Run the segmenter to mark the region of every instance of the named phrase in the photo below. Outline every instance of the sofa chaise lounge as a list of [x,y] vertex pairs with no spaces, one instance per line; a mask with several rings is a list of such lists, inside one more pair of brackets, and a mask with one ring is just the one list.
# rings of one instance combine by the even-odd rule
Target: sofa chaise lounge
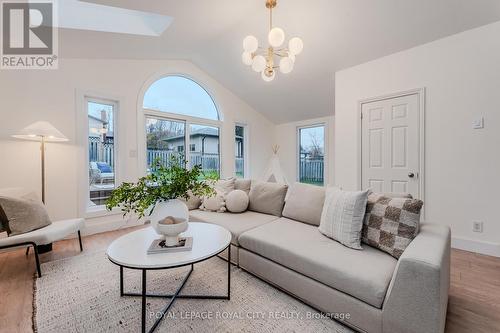
[[294,296],[329,316],[338,319],[357,331],[378,333],[417,332],[431,333],[444,331],[448,298],[450,267],[450,229],[443,225],[423,223],[417,236],[406,249],[398,260],[386,253],[364,244],[362,250],[351,249],[325,236],[318,231],[325,193],[325,188],[295,183],[288,191],[280,217],[249,210],[239,214],[210,212],[198,210],[190,210],[190,220],[218,224],[232,232],[231,261],[243,269]]

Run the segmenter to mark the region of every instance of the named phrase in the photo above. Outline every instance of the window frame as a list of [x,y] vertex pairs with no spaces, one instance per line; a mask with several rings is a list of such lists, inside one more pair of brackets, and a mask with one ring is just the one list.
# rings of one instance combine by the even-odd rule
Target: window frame
[[[323,155],[323,183],[322,187],[327,187],[328,181],[328,165],[329,167],[328,158],[328,148],[329,150],[328,141],[328,136],[329,122],[315,122],[308,124],[304,124],[296,126],[296,181],[301,183],[300,178],[300,156],[301,152],[300,148],[301,142],[300,143],[301,135],[301,130],[306,129],[319,127],[323,127],[324,152]],[[318,184],[314,186],[319,186]]]
[[[243,167],[243,177],[240,179],[247,179],[251,177],[250,167],[249,160],[249,130],[250,126],[248,124],[241,122],[235,122],[233,128],[233,138],[234,136],[233,145],[234,145],[233,150],[233,154],[235,155],[236,147],[235,132],[236,126],[243,127],[244,132],[243,135],[243,160],[244,158]],[[236,172],[236,155],[234,158],[234,176],[237,177]]]
[[[214,96],[202,81],[185,74],[173,73],[162,74],[157,75],[148,80],[141,91],[138,101],[138,153],[139,172],[144,176],[147,172],[147,161],[146,154],[147,148],[145,127],[147,117],[170,121],[177,121],[185,123],[185,147],[190,147],[191,125],[204,125],[218,128],[219,136],[219,173],[221,177],[224,173],[223,166],[224,151],[223,146],[224,139],[223,128],[223,114],[218,105]],[[151,85],[157,81],[168,76],[178,76],[186,78],[199,85],[210,97],[218,113],[218,120],[209,119],[156,110],[143,107],[144,96]]]
[[[222,123],[214,124],[214,122],[200,121],[199,120],[193,121],[189,120],[197,117],[187,117],[188,119],[183,119],[180,117],[175,118],[164,115],[159,115],[154,109],[152,114],[149,109],[144,109],[144,125],[143,132],[144,134],[140,140],[144,142],[144,148],[139,151],[140,156],[144,155],[144,161],[142,164],[144,169],[144,175],[146,172],[148,167],[147,163],[146,152],[147,151],[146,134],[145,128],[146,124],[146,119],[150,118],[167,121],[181,122],[184,123],[185,128],[184,133],[184,153],[188,152],[189,154],[191,153],[190,148],[186,152],[186,147],[190,147],[191,143],[191,125],[196,125],[207,126],[217,128],[219,136],[218,138],[219,142],[219,174],[222,178],[222,155],[223,155],[221,147],[222,145]],[[190,157],[186,156],[186,158],[188,162]],[[189,163],[187,163],[187,167],[190,168]],[[166,113],[161,111],[160,111],[160,113]]]
[[93,102],[113,105],[114,152],[115,174],[115,187],[122,183],[123,179],[121,165],[122,156],[120,140],[121,140],[121,108],[124,103],[124,98],[110,94],[93,91],[86,91],[76,89],[76,109],[77,113],[76,118],[77,123],[76,130],[77,137],[76,141],[79,147],[83,148],[83,154],[79,154],[77,170],[78,178],[78,203],[77,205],[78,215],[87,218],[95,218],[112,215],[123,214],[119,208],[115,208],[111,211],[107,211],[104,205],[96,206],[89,206],[88,202],[90,198],[88,137],[89,133],[88,122],[88,101]]

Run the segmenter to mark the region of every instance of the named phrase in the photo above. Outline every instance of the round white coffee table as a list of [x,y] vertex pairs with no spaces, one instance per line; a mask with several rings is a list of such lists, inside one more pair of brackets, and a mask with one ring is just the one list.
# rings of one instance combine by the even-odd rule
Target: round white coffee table
[[[190,222],[187,231],[179,236],[184,237],[193,237],[192,250],[182,252],[147,254],[148,249],[152,242],[161,237],[150,227],[132,232],[121,237],[112,242],[107,251],[109,260],[120,267],[120,296],[137,296],[142,298],[142,324],[141,331],[146,333],[146,297],[152,297],[171,298],[164,308],[160,311],[160,315],[148,332],[154,331],[177,298],[206,299],[230,299],[230,263],[228,259],[227,295],[220,296],[216,295],[179,295],[193,270],[194,264],[216,256],[227,249],[230,259],[230,250],[231,233],[223,227],[212,224]],[[189,265],[192,267],[174,294],[155,294],[147,293],[146,272],[152,270],[176,268]],[[124,268],[142,270],[142,293],[132,293],[124,292],[123,273]]]

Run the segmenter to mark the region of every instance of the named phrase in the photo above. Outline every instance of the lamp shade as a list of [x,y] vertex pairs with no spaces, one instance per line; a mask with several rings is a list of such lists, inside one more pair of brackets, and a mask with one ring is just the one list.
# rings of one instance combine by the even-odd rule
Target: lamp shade
[[61,132],[48,122],[44,121],[38,121],[22,129],[16,134],[11,136],[20,139],[36,141],[41,141],[43,137],[45,142],[61,142],[68,141],[68,138],[64,136]]

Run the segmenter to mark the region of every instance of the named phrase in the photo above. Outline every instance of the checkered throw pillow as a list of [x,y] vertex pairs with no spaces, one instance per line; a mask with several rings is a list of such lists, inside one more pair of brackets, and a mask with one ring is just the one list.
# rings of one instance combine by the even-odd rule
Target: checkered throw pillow
[[422,201],[417,199],[403,198],[390,198],[382,195],[372,194],[368,198],[368,202],[362,230],[362,242],[388,253],[394,257],[399,258],[410,243],[416,236],[419,231],[420,212],[423,205]]

